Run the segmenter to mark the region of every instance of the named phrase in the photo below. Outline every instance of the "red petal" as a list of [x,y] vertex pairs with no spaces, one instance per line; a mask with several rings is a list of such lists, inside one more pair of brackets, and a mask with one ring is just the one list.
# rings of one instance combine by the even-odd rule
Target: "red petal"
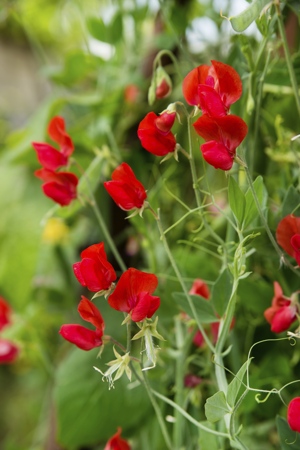
[[65,172],[60,172],[55,174],[54,181],[50,181],[45,183],[42,188],[46,196],[47,196],[62,206],[66,206],[70,204],[72,200],[77,198],[77,189],[78,179],[74,174]]
[[10,324],[10,317],[12,310],[8,303],[4,300],[4,298],[0,296],[0,330],[2,330],[6,325]]
[[227,109],[222,101],[220,96],[213,87],[205,85],[198,85],[199,99],[199,103],[202,110],[203,114],[207,114],[212,117],[216,117],[225,116],[227,113]]
[[297,432],[300,433],[300,397],[295,397],[297,398],[292,399],[288,406],[287,415],[287,420],[289,425],[292,430]]
[[202,144],[200,148],[204,158],[207,162],[217,169],[230,170],[233,164],[233,156],[223,144],[215,141],[211,141],[204,144]]
[[294,249],[291,243],[292,236],[296,234],[300,234],[300,217],[296,217],[292,215],[288,215],[282,219],[279,223],[277,227],[276,234],[276,238],[278,243],[290,256],[294,257]]
[[141,292],[137,297],[137,301],[136,306],[132,309],[132,313],[131,317],[133,321],[138,322],[139,322],[145,319],[146,317],[151,318],[152,316],[159,307],[160,305],[160,298],[156,296],[152,296],[147,292]]
[[99,330],[103,333],[104,329],[104,321],[100,312],[98,309],[94,304],[94,303],[87,299],[86,297],[82,296],[80,302],[78,306],[78,311],[83,320],[90,322],[92,324]]
[[6,364],[13,363],[16,359],[17,358],[19,353],[19,349],[15,344],[8,340],[4,339],[0,339],[0,364]]
[[120,438],[122,429],[119,427],[118,426],[118,431],[110,438],[105,447],[104,450],[131,450],[131,448],[127,441],[126,441]]
[[286,307],[279,308],[275,313],[272,319],[271,328],[272,332],[279,333],[287,330],[290,326],[296,319],[296,311],[295,307],[288,306],[284,306]]
[[223,104],[228,108],[241,97],[242,91],[242,83],[239,75],[234,68],[224,63],[212,60],[212,64],[216,75],[216,82],[214,87],[221,97]]
[[146,117],[140,122],[137,133],[142,145],[144,149],[157,156],[164,156],[169,153],[173,152],[175,150],[176,142],[174,135],[170,132],[166,134],[160,131],[155,124],[155,122],[158,117],[155,113],[151,112],[146,115]]
[[203,280],[199,279],[195,279],[189,293],[193,295],[197,295],[201,296],[206,299],[207,299],[210,297],[210,293],[209,289],[207,285]]
[[59,144],[61,148],[61,152],[67,157],[68,157],[72,154],[74,150],[74,146],[72,140],[65,130],[65,123],[63,118],[58,116],[55,116],[50,122],[48,127],[48,131],[49,135],[53,140]]
[[155,121],[155,125],[158,129],[158,130],[164,134],[167,134],[171,129],[174,124],[175,118],[176,118],[176,114],[175,112],[171,113],[167,112],[163,112],[165,113],[160,114],[156,120]]
[[88,247],[84,250],[81,253],[81,258],[85,258],[98,259],[98,258],[107,260],[107,256],[104,248],[104,244],[103,242],[99,242],[101,243],[94,244]]
[[56,149],[50,145],[45,143],[41,143],[33,142],[32,145],[35,150],[36,150],[38,159],[41,165],[45,168],[54,171],[60,167],[66,165],[68,162],[68,158]]
[[[107,269],[105,261],[101,262],[100,260],[96,261],[92,259],[88,258],[84,258],[80,263],[80,267],[76,265],[74,271],[75,275],[80,283],[88,288],[91,292],[97,292],[103,290],[107,290],[110,286],[112,282],[111,271]],[[81,274],[77,277],[78,272]]]
[[198,84],[206,84],[206,80],[210,67],[211,66],[205,65],[201,65],[189,72],[183,80],[182,89],[184,97],[187,103],[191,105],[198,106],[200,103],[198,88]]
[[59,332],[63,338],[70,342],[74,344],[81,349],[87,351],[102,345],[102,333],[98,330],[94,331],[86,328],[80,325],[74,324],[68,324],[62,326]]

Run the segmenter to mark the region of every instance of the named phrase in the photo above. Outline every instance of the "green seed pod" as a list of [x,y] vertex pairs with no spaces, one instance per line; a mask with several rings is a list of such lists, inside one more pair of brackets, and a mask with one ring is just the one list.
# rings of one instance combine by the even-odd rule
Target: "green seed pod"
[[270,0],[254,0],[246,9],[239,14],[233,17],[230,17],[229,20],[231,23],[233,30],[240,33],[246,30],[251,24],[254,21],[258,18],[267,4],[271,4]]

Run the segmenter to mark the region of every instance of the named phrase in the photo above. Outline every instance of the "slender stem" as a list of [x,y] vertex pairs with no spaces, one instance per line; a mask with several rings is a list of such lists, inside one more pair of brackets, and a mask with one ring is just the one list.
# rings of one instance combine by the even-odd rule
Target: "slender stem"
[[296,105],[300,117],[300,98],[298,90],[298,85],[294,69],[292,62],[291,57],[285,32],[284,25],[280,8],[280,1],[278,0],[275,3],[275,5],[277,16],[279,30],[281,37],[284,50],[285,54],[286,61],[295,98]]

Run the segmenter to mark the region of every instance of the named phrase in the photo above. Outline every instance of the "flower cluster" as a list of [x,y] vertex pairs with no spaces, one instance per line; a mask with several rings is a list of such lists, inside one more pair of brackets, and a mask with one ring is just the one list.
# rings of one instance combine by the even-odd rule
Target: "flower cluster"
[[267,309],[264,313],[265,318],[271,325],[271,331],[278,333],[288,330],[291,325],[297,318],[297,314],[299,311],[298,297],[297,293],[292,294],[291,298],[285,297],[283,293],[282,289],[278,282],[274,282],[274,296],[272,300],[272,306]]
[[[17,358],[19,354],[19,347],[9,340],[0,338],[0,364],[4,364],[13,363]],[[10,305],[3,299],[5,298],[0,297],[0,331],[11,324],[11,315],[12,311]]]
[[47,143],[33,142],[32,144],[37,154],[38,160],[43,167],[35,171],[35,176],[41,179],[44,183],[42,188],[45,195],[62,206],[66,206],[70,204],[73,199],[77,198],[77,189],[78,179],[76,175],[67,171],[58,171],[59,168],[68,165],[70,157],[75,149],[71,138],[66,132],[64,118],[57,116],[50,121],[48,128],[48,133],[51,139],[59,145],[59,150]]

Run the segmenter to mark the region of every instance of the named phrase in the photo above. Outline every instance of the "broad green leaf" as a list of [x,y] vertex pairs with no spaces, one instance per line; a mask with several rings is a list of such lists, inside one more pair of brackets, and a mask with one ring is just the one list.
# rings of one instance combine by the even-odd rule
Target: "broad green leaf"
[[226,400],[225,395],[223,391],[219,391],[207,399],[205,405],[205,415],[208,421],[212,423],[216,422],[223,418],[227,413],[230,413]]
[[[244,229],[254,221],[258,217],[258,213],[256,204],[253,197],[252,192],[249,187],[245,195],[246,203],[246,207],[244,221]],[[266,206],[268,195],[266,189],[264,185],[262,176],[258,176],[253,183],[254,190],[258,199],[260,207],[264,210]]]
[[248,367],[252,359],[248,359],[242,366],[236,374],[234,378],[230,383],[228,386],[227,397],[227,403],[232,407],[234,407],[236,400],[238,394],[245,374]]
[[[219,448],[219,444],[217,436],[207,431],[201,429],[200,431],[199,429],[199,435],[198,448],[202,450],[218,450]],[[214,424],[213,426],[210,422],[204,421],[200,423],[204,425],[204,426],[213,430],[214,430]]]
[[286,419],[280,416],[276,416],[276,425],[280,440],[281,450],[299,450],[300,434],[291,430],[291,429],[288,424]]
[[242,224],[244,216],[245,208],[245,197],[238,184],[232,176],[230,176],[229,181],[228,190],[228,194],[230,207],[236,219],[239,224]]
[[300,205],[300,196],[299,192],[295,187],[291,185],[288,190],[283,201],[282,210],[282,217],[286,217],[285,216],[296,212]]
[[[205,299],[198,295],[190,295],[191,300],[195,308],[198,318],[201,323],[209,323],[216,322],[216,316],[213,308],[211,302]],[[184,293],[174,292],[172,295],[174,299],[177,303],[180,308],[191,317],[194,317],[188,301]]]
[[107,26],[106,26],[101,18],[91,17],[87,19],[87,26],[88,30],[91,35],[91,36],[100,41],[104,42],[108,42],[110,41],[109,36],[109,31]]
[[229,18],[231,24],[234,31],[238,32],[242,32],[246,30],[251,24],[254,21],[258,18],[267,4],[271,3],[270,0],[253,0],[251,4],[243,11],[237,15]]
[[232,277],[228,269],[225,269],[220,275],[213,286],[211,294],[211,301],[219,316],[223,315],[226,309],[232,290]]
[[102,381],[102,376],[92,366],[96,366],[105,370],[109,367],[104,364],[109,359],[115,359],[110,347],[106,348],[101,359],[96,360],[97,350],[88,352],[74,349],[58,368],[55,380],[54,394],[55,408],[57,415],[57,437],[60,444],[69,450],[73,450],[83,447],[90,447],[100,443],[104,444],[108,438],[116,432],[118,426],[122,427],[123,431],[130,429],[139,429],[151,412],[151,407],[147,396],[142,385],[128,389],[129,381],[125,376],[115,382],[114,389],[109,390],[107,382]]

